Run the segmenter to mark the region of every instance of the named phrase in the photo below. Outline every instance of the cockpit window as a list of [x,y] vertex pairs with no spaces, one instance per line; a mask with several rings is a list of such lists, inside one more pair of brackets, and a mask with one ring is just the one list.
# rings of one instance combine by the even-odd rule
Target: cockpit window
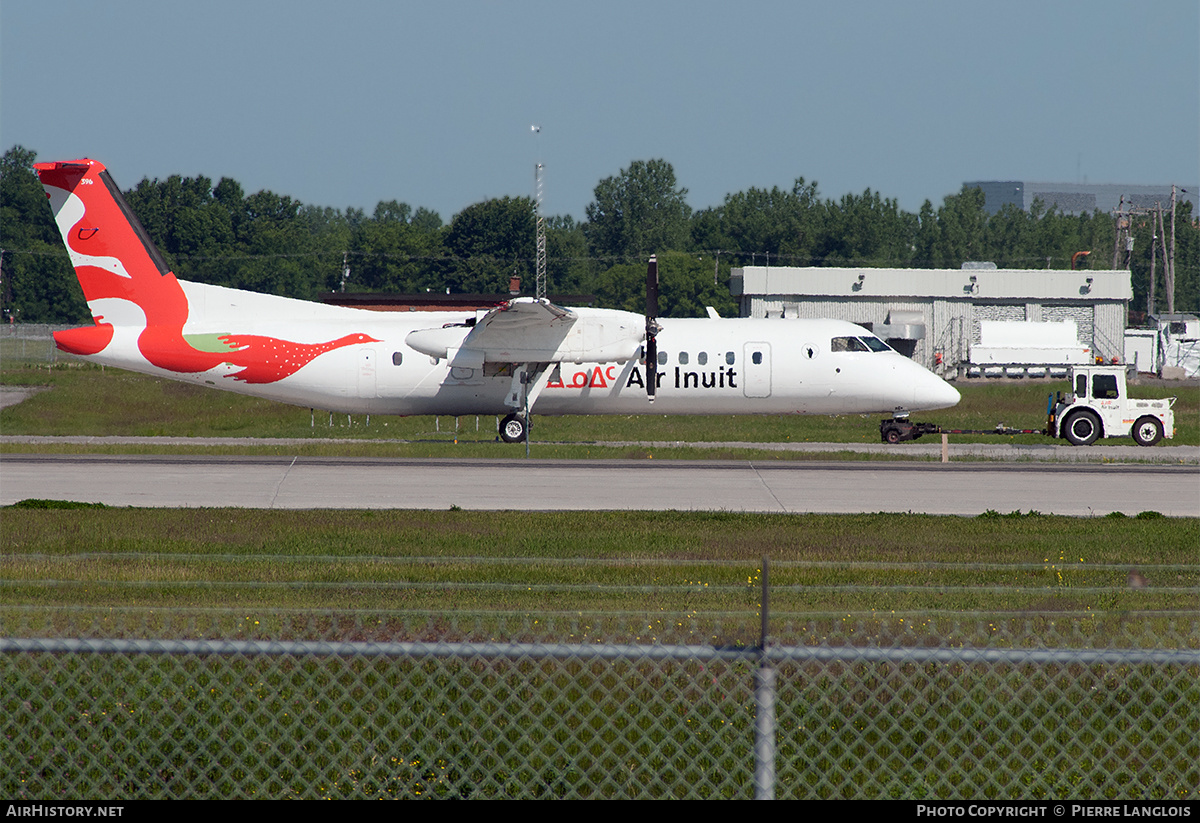
[[868,335],[861,337],[836,337],[831,340],[830,351],[835,352],[865,352],[872,351],[876,352],[889,351],[890,347],[881,340],[873,336]]
[[836,337],[831,340],[830,349],[831,352],[865,352],[870,351],[862,341],[855,337]]

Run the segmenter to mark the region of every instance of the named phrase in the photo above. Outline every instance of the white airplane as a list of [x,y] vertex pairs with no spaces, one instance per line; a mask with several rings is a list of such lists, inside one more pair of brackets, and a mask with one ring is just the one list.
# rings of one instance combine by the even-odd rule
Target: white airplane
[[559,307],[545,300],[518,297],[486,311],[392,313],[333,306],[177,280],[101,163],[84,160],[35,164],[95,323],[54,334],[59,349],[106,365],[307,407],[339,412],[408,415],[504,415],[499,434],[509,443],[527,439],[530,415],[662,413],[673,414],[798,414],[889,413],[896,417],[955,405],[961,397],[953,387],[857,325],[837,320],[720,319],[657,319],[657,264],[650,258],[646,316],[616,310]]

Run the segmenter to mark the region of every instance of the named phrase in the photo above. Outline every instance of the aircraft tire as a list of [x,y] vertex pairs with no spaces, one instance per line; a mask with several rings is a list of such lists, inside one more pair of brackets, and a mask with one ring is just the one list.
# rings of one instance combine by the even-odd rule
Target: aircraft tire
[[502,440],[507,443],[516,443],[524,441],[526,436],[526,422],[524,418],[515,414],[510,414],[502,419],[500,425],[500,435]]
[[1080,411],[1072,415],[1065,423],[1065,438],[1073,445],[1083,446],[1090,445],[1096,441],[1100,434],[1100,422],[1098,417],[1090,411]]
[[1155,445],[1162,439],[1164,433],[1162,424],[1157,418],[1150,416],[1143,416],[1136,421],[1131,432],[1133,439],[1138,445],[1147,447]]

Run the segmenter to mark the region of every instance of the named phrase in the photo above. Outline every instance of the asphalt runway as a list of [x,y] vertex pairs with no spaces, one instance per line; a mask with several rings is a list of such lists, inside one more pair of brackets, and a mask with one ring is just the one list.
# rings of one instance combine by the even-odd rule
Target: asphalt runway
[[0,457],[0,505],[32,497],[144,507],[239,507],[273,509],[362,508],[509,510],[688,510],[814,513],[907,512],[974,516],[989,510],[1087,516],[1154,511],[1170,516],[1200,517],[1200,467],[1195,465],[968,463],[696,461],[547,461],[333,458],[14,454]]

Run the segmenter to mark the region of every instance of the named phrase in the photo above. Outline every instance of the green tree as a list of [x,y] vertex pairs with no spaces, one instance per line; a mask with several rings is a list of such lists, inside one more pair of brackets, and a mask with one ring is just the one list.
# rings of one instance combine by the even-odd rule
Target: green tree
[[[660,283],[659,314],[664,317],[706,317],[706,307],[711,306],[724,316],[737,316],[737,305],[727,288],[728,267],[714,278],[714,258],[685,252],[666,252],[657,256]],[[645,263],[622,263],[609,268],[597,277],[596,293],[601,305],[642,314],[645,310],[645,288],[647,267]]]
[[[1175,226],[1175,312],[1180,313],[1200,313],[1200,224],[1192,216],[1192,203],[1182,200],[1177,203]],[[1135,217],[1134,223],[1134,247],[1131,265],[1131,271],[1134,296],[1130,308],[1139,311],[1146,311],[1151,259],[1155,257],[1155,313],[1165,313],[1168,307],[1161,240],[1155,239],[1157,234],[1149,215]],[[1110,235],[1103,253],[1094,252],[1092,256],[1100,259],[1105,267],[1111,264],[1112,249],[1115,238]],[[1164,204],[1164,222],[1168,247],[1170,243],[1171,221],[1168,205]],[[1106,222],[1111,225],[1113,221],[1109,218],[1098,222]],[[1152,255],[1152,243],[1156,249]]]
[[453,218],[445,236],[445,251],[454,258],[448,262],[444,282],[453,292],[488,293],[507,291],[509,277],[514,274],[526,278],[532,277],[536,245],[536,223],[533,199],[505,197],[485,201],[468,207]]
[[663,159],[635,161],[618,175],[601,180],[594,190],[594,201],[586,207],[587,223],[584,230],[593,254],[604,257],[644,259],[651,254],[671,250],[685,250],[689,247],[691,210],[686,201],[687,189],[678,187],[673,167]]
[[310,236],[313,250],[306,260],[311,269],[308,277],[311,281],[310,288],[315,292],[337,291],[341,286],[343,262],[354,247],[357,227],[364,221],[363,211],[349,208],[345,213],[335,208],[303,205],[297,217],[303,228]]
[[1176,293],[1175,300],[1177,312],[1200,313],[1200,222],[1192,215],[1192,204],[1187,201],[1180,201],[1176,207],[1176,247],[1175,251]]
[[0,306],[5,322],[66,323],[85,323],[90,316],[47,202],[44,190],[33,169],[37,153],[15,145],[0,158],[0,293]]
[[589,256],[587,242],[582,225],[568,215],[546,218],[547,252],[547,275],[549,292],[561,294],[582,294],[592,291],[595,268]]
[[355,232],[354,248],[358,256],[352,276],[353,290],[381,291],[407,293],[443,288],[441,273],[437,266],[442,255],[441,220],[435,213],[419,208],[415,213],[408,204],[393,201],[378,203],[373,219],[361,221]]
[[767,255],[788,265],[809,265],[824,228],[825,212],[818,200],[816,183],[808,183],[801,177],[796,180],[790,192],[774,186],[771,190],[754,188],[726,196],[721,206],[698,213],[693,220],[692,236],[695,248],[737,254],[741,257]]
[[987,214],[984,205],[985,200],[982,189],[964,187],[960,194],[947,196],[938,211],[936,220],[937,230],[933,239],[929,264],[932,268],[959,268],[963,262],[986,260],[988,251],[985,247],[985,229],[987,222]]
[[937,215],[931,202],[927,199],[923,204],[919,212],[914,230],[913,245],[913,266],[920,268],[930,268],[934,266],[933,262],[935,253],[935,248],[940,232],[937,220]]
[[988,250],[987,258],[1002,268],[1024,268],[1029,264],[1033,225],[1028,213],[1013,204],[1004,204],[997,213],[990,216],[987,223],[985,246]]
[[878,193],[867,189],[860,195],[846,194],[838,204],[827,203],[825,229],[816,255],[823,266],[884,266],[905,267],[911,264],[913,257],[912,239],[917,227],[917,217],[901,211],[895,200],[882,198]]
[[[234,230],[230,210],[214,198],[212,182],[208,177],[184,178],[173,174],[164,181],[143,179],[133,190],[126,193],[126,200],[171,266],[176,269],[175,257],[213,256],[227,252],[234,242]],[[186,272],[176,270],[177,275],[184,276]]]

